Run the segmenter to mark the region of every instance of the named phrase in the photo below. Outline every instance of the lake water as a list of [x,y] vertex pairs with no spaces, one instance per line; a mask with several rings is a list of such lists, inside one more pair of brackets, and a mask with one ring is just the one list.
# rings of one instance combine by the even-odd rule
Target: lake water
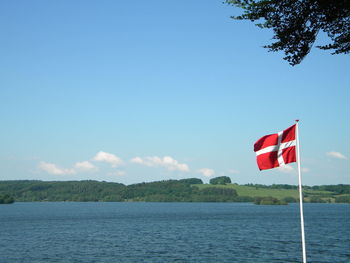
[[[268,263],[273,262],[301,262],[299,205],[295,204],[284,206],[259,206],[247,203],[71,203],[18,203],[0,206],[0,263],[35,262],[80,262],[85,263],[100,262],[236,262]],[[307,256],[308,262],[321,263],[350,263],[350,205],[342,204],[304,204]]]

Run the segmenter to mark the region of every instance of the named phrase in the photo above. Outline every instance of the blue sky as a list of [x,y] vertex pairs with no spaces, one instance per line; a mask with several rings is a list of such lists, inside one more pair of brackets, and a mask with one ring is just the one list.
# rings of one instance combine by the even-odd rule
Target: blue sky
[[[313,50],[300,66],[291,67],[283,58],[283,54],[269,52],[261,46],[271,42],[272,32],[257,28],[252,22],[233,21],[229,16],[240,13],[239,9],[223,4],[221,0],[215,1],[184,0],[178,1],[107,1],[0,1],[0,29],[2,37],[0,44],[0,117],[1,121],[0,180],[30,179],[49,180],[104,180],[128,184],[149,181],[197,177],[208,183],[210,178],[223,175],[230,176],[233,182],[270,184],[277,183],[297,184],[296,165],[292,164],[286,169],[277,169],[260,172],[255,164],[254,142],[262,136],[282,130],[293,124],[295,119],[300,119],[300,141],[304,183],[308,185],[350,183],[349,159],[350,155],[350,106],[349,55],[332,55],[327,51]],[[325,36],[321,36],[320,42],[328,41]]]

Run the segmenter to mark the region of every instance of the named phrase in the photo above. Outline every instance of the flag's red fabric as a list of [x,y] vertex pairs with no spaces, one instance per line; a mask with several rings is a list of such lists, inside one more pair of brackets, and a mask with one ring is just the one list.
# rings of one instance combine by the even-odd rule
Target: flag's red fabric
[[296,162],[296,124],[278,133],[264,136],[257,141],[254,145],[254,150],[256,154],[257,163],[260,170],[270,169],[284,165],[292,162]]

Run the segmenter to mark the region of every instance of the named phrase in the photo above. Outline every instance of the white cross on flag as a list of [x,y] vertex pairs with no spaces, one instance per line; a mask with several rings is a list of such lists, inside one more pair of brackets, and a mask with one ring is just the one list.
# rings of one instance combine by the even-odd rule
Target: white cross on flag
[[257,141],[254,145],[254,150],[256,154],[257,163],[260,170],[264,170],[282,166],[289,163],[296,162],[296,124],[282,131],[277,133],[264,136]]

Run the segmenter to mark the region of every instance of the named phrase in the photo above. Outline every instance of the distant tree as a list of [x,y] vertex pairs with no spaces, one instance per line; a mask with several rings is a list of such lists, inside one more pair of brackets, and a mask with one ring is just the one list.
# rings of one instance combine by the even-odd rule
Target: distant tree
[[182,179],[178,181],[181,182],[191,184],[203,184],[203,181],[201,179],[195,178],[189,178],[185,179]]
[[296,203],[298,200],[296,198],[289,196],[287,197],[285,197],[281,200],[287,203]]
[[309,200],[310,203],[325,203],[327,202],[320,197],[316,196],[311,196]]
[[314,190],[327,191],[333,192],[337,194],[350,194],[350,185],[340,184],[337,185],[330,185],[314,186],[310,189]]
[[219,176],[221,177],[216,177],[211,179],[210,182],[210,184],[217,185],[223,185],[231,183],[231,181],[230,177],[224,176]]
[[350,203],[350,197],[349,195],[347,196],[340,196],[335,198],[335,202],[338,203]]
[[269,196],[267,197],[256,197],[254,201],[254,204],[261,205],[284,205],[288,204],[287,202],[280,200],[274,197]]
[[14,198],[11,196],[7,194],[3,194],[5,195],[0,195],[0,204],[9,204],[14,203]]
[[271,184],[271,187],[268,188],[275,189],[298,189],[298,186],[294,185],[282,184],[273,184],[272,186]]
[[254,202],[255,198],[250,196],[236,196],[234,201],[237,202]]
[[234,19],[255,21],[264,20],[256,24],[261,28],[269,28],[273,29],[275,42],[269,45],[263,46],[271,51],[284,51],[285,55],[284,59],[288,61],[293,66],[300,63],[310,51],[314,43],[319,32],[322,31],[326,33],[331,40],[329,44],[317,47],[324,50],[334,50],[333,54],[350,53],[350,0],[226,0],[225,3],[242,8],[244,11],[243,15],[231,17]]

